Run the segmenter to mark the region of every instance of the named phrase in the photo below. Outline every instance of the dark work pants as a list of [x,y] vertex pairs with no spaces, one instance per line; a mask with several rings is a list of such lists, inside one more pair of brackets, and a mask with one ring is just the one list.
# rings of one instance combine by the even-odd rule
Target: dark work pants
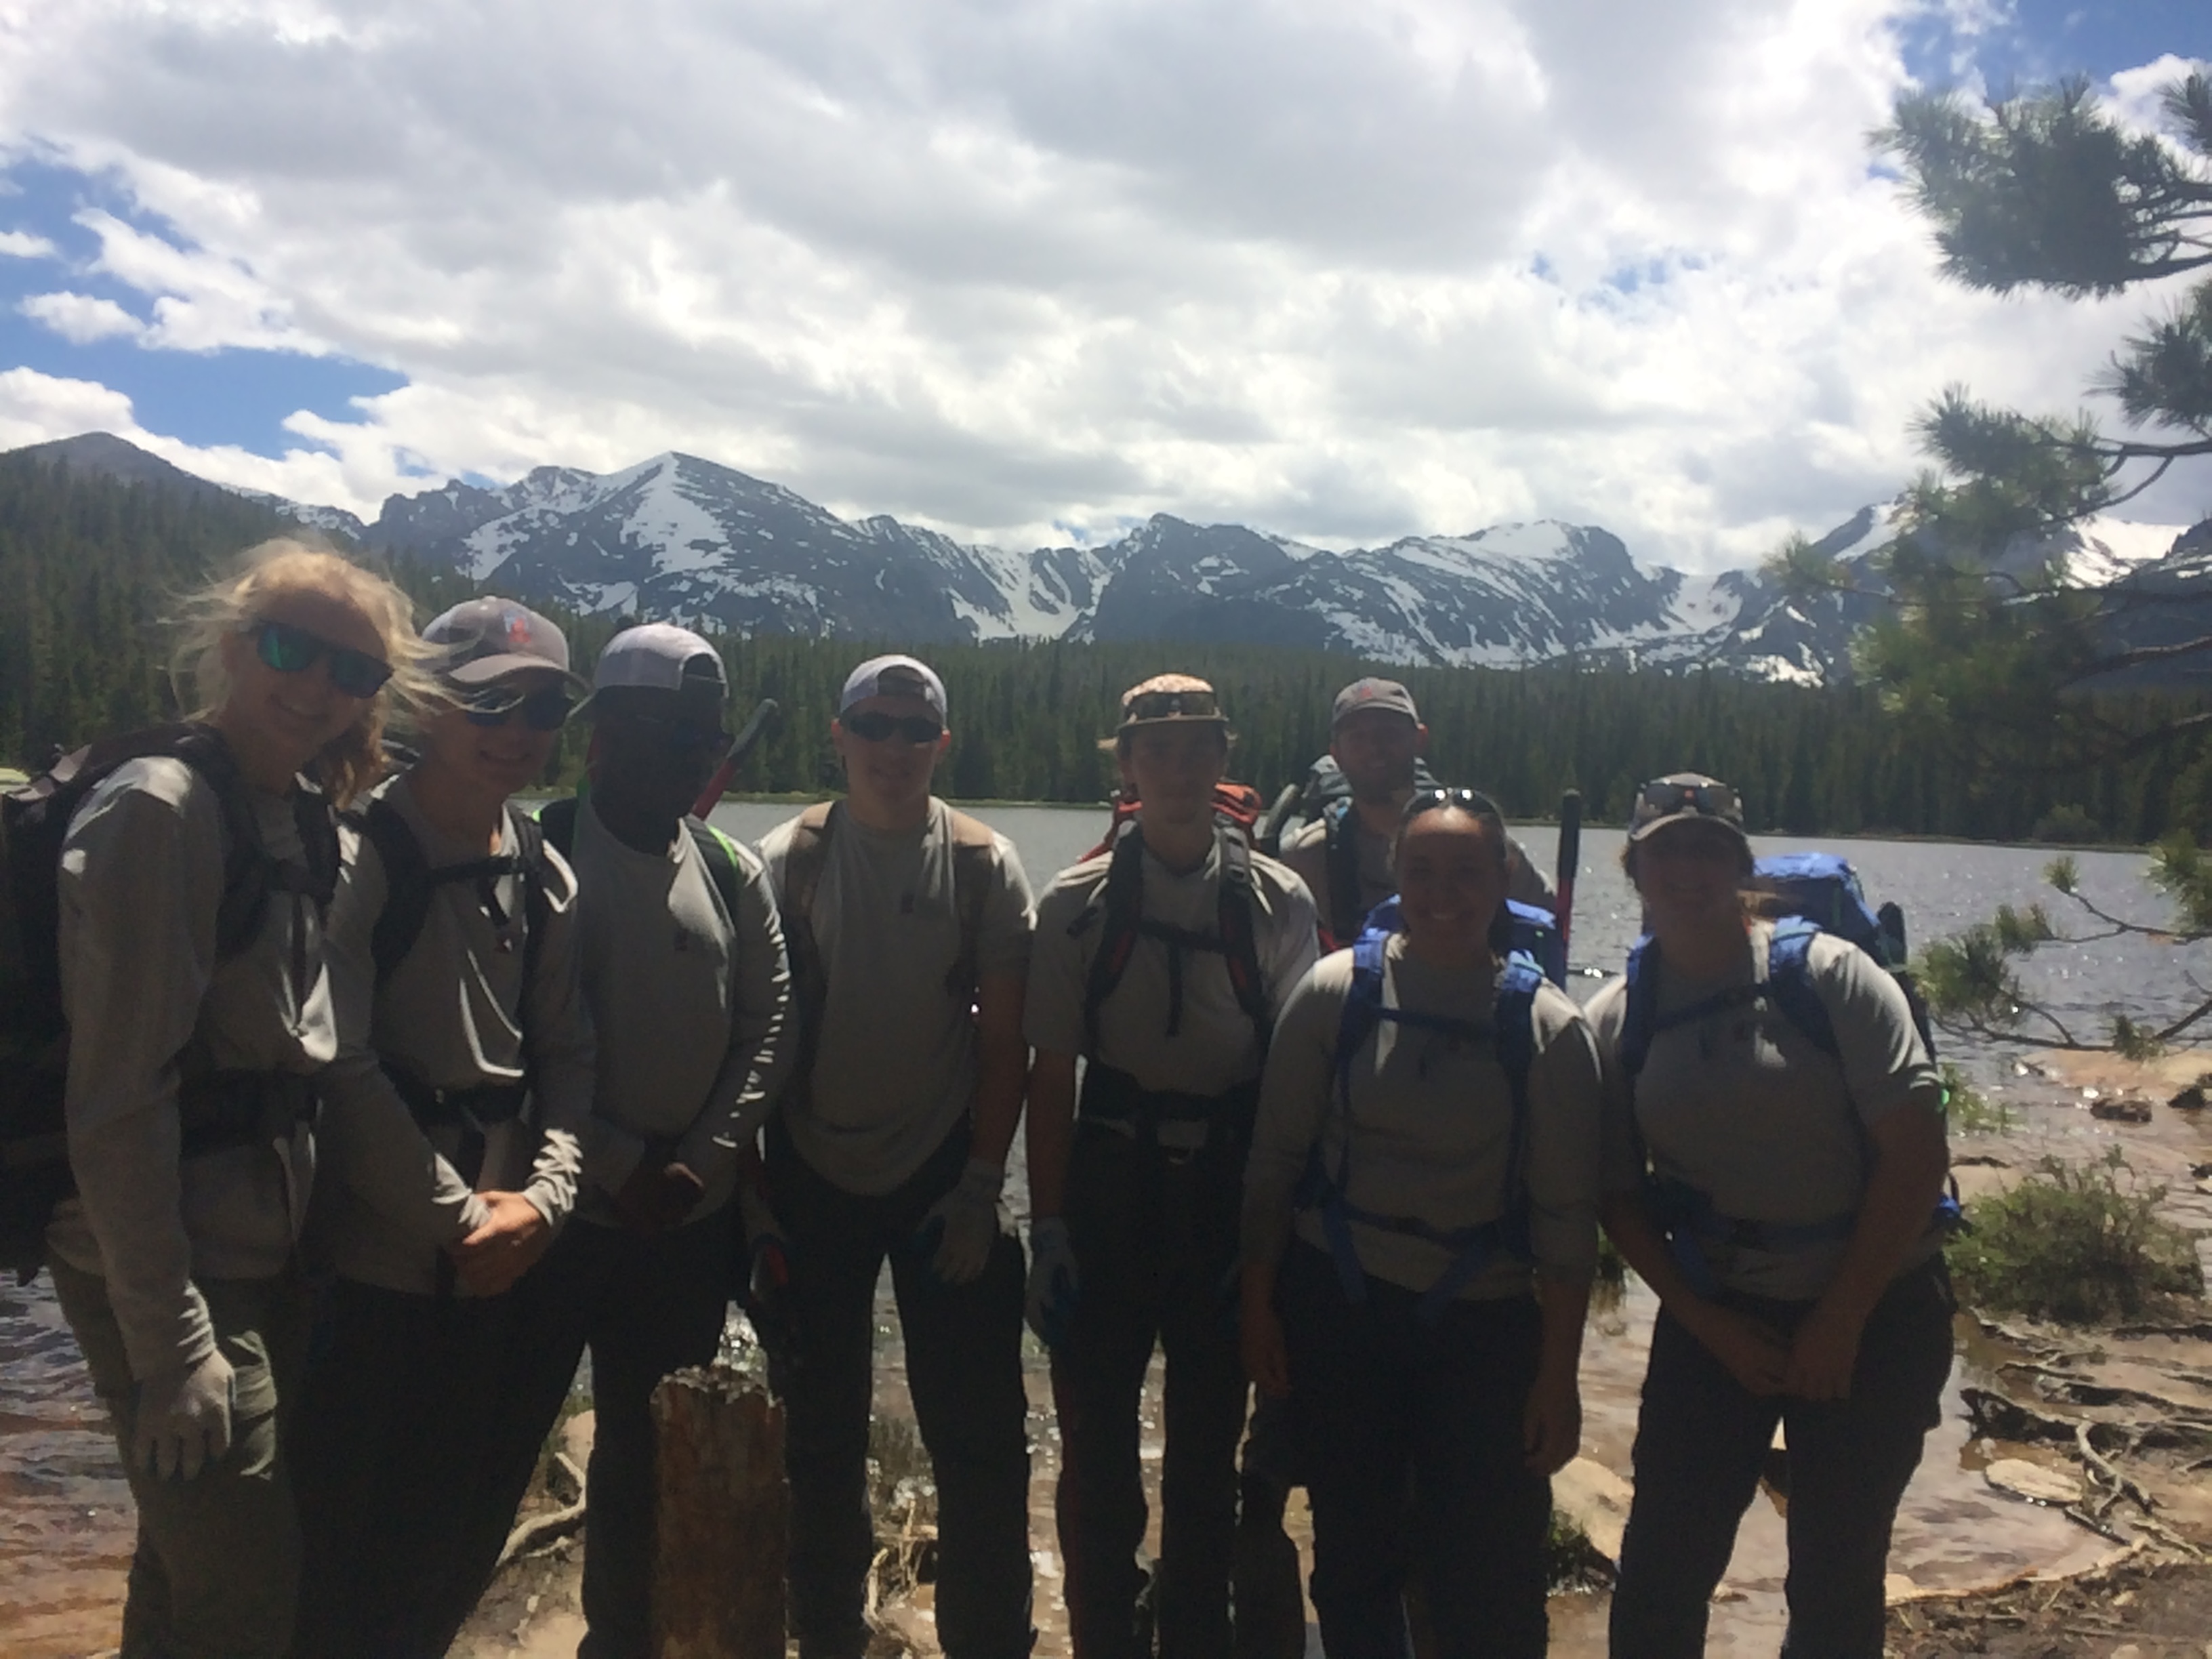
[[767,1164],[770,1197],[789,1241],[794,1357],[787,1402],[787,1465],[793,1498],[789,1583],[801,1659],[857,1659],[866,1645],[863,1589],[875,1547],[866,1468],[872,1407],[875,1291],[882,1264],[890,1258],[918,1431],[932,1461],[938,1492],[939,1544],[935,1606],[939,1638],[950,1659],[1012,1659],[1031,1648],[1026,1405],[1020,1364],[1024,1265],[1018,1238],[1002,1233],[978,1279],[955,1287],[941,1281],[913,1237],[931,1206],[958,1182],[969,1152],[965,1123],[902,1186],[880,1197],[850,1194],[822,1177],[797,1153],[780,1118],[772,1120]]
[[1053,1376],[1064,1449],[1056,1505],[1072,1632],[1078,1659],[1127,1659],[1135,1653],[1135,1608],[1142,1582],[1137,1559],[1148,1519],[1141,1470],[1139,1416],[1144,1379],[1157,1342],[1165,1351],[1165,1453],[1161,1478],[1162,1530],[1154,1610],[1160,1659],[1219,1659],[1231,1651],[1230,1585],[1237,1503],[1237,1449],[1246,1413],[1247,1387],[1235,1340],[1232,1316],[1241,1169],[1224,1148],[1177,1161],[1104,1127],[1079,1124],[1067,1179],[1066,1213],[1080,1287],[1068,1335],[1053,1356]]
[[650,1652],[657,1466],[650,1399],[661,1380],[673,1371],[713,1361],[727,1315],[735,1213],[734,1204],[686,1225],[652,1236],[573,1218],[542,1262],[517,1286],[526,1313],[528,1381],[516,1393],[520,1430],[533,1445],[542,1445],[572,1387],[583,1351],[591,1351],[594,1434],[588,1469],[582,1601],[588,1627],[579,1659],[644,1659]]
[[129,1571],[120,1647],[124,1659],[275,1659],[284,1652],[292,1626],[301,1561],[293,1484],[281,1428],[295,1410],[307,1323],[304,1291],[295,1272],[264,1280],[194,1280],[207,1305],[218,1349],[234,1369],[235,1401],[230,1450],[191,1480],[161,1480],[130,1462],[137,1389],[104,1279],[56,1260],[49,1263],[58,1302],[80,1343],[94,1389],[110,1412],[137,1513],[137,1544]]
[[[1662,1310],[1655,1328],[1633,1455],[1635,1488],[1611,1614],[1610,1650],[1615,1659],[1694,1659],[1704,1652],[1709,1599],[1729,1562],[1741,1517],[1753,1498],[1778,1419],[1786,1426],[1789,1476],[1788,1659],[1878,1659],[1882,1651],[1885,1572],[1895,1510],[1921,1455],[1924,1433],[1940,1421],[1940,1398],[1951,1364],[1954,1302],[1941,1257],[1898,1279],[1867,1320],[1847,1400],[1820,1402],[1750,1395],[1686,1329]],[[1726,1294],[1722,1300],[1789,1334],[1813,1305]]]
[[1315,1531],[1312,1595],[1329,1659],[1407,1659],[1413,1650],[1403,1598],[1410,1572],[1420,1568],[1441,1659],[1535,1659],[1547,1647],[1546,1540],[1550,1513],[1550,1482],[1525,1468],[1522,1424],[1541,1352],[1541,1316],[1533,1298],[1453,1302],[1433,1324],[1419,1318],[1418,1292],[1370,1277],[1364,1302],[1349,1301],[1328,1255],[1295,1241],[1283,1258],[1278,1293]]
[[298,1659],[435,1659],[445,1653],[485,1588],[536,1461],[537,1443],[525,1444],[516,1413],[520,1300],[516,1291],[483,1299],[398,1292],[339,1278],[319,1308],[295,1448],[306,1564],[293,1651]]

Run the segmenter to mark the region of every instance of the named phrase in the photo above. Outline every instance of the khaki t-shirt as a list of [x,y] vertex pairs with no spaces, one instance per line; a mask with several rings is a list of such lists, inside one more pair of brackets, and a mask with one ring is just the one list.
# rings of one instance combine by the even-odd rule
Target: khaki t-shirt
[[[215,1349],[212,1325],[192,1279],[270,1279],[284,1270],[304,1220],[315,1169],[314,1138],[301,1124],[280,1145],[234,1147],[181,1159],[178,1058],[198,1032],[218,1068],[313,1074],[337,1052],[337,1021],[324,963],[324,921],[309,898],[272,892],[258,935],[246,950],[218,962],[216,933],[225,866],[222,811],[215,791],[183,760],[155,757],[124,763],[90,793],[68,826],[58,875],[62,994],[72,1036],[64,1113],[77,1194],[58,1206],[47,1243],[68,1266],[104,1277],[135,1376],[196,1363]],[[253,793],[252,803],[264,848],[278,860],[301,866],[305,859],[289,799]]]
[[[1587,1281],[1595,1268],[1602,1087],[1594,1039],[1572,1000],[1547,982],[1536,992],[1522,1174],[1508,1171],[1514,1121],[1510,1085],[1490,1034],[1496,994],[1495,966],[1441,969],[1409,957],[1403,935],[1387,945],[1383,1006],[1466,1021],[1482,1035],[1465,1036],[1383,1020],[1352,1060],[1347,1197],[1352,1206],[1379,1215],[1414,1218],[1443,1233],[1496,1220],[1525,1181],[1535,1264],[1550,1278]],[[1353,975],[1352,951],[1324,957],[1291,998],[1268,1058],[1246,1180],[1242,1234],[1246,1261],[1274,1261],[1291,1235],[1326,1251],[1328,1238],[1317,1210],[1293,1210],[1293,1195],[1316,1143],[1328,1172],[1337,1173],[1348,1132],[1335,1078],[1338,1031]],[[1451,1267],[1455,1252],[1424,1237],[1354,1220],[1351,1230],[1362,1267],[1384,1280],[1425,1293]],[[1459,1294],[1468,1299],[1528,1293],[1531,1264],[1498,1251]]]
[[[557,1228],[572,1211],[595,1081],[595,1040],[580,984],[574,876],[552,848],[545,936],[538,945],[525,1043],[522,1004],[526,926],[522,879],[506,874],[492,883],[497,920],[474,882],[451,882],[434,888],[421,934],[381,988],[377,987],[371,939],[389,893],[386,871],[373,843],[348,831],[349,866],[333,906],[329,957],[341,1033],[340,1053],[327,1073],[321,1130],[328,1178],[319,1197],[315,1236],[346,1278],[398,1291],[433,1293],[442,1249],[482,1223],[485,1208],[454,1167],[462,1137],[458,1124],[421,1129],[386,1072],[389,1066],[434,1089],[465,1090],[532,1082],[532,1100],[524,1115],[489,1127],[477,1190],[520,1191]],[[404,775],[380,789],[420,841],[432,869],[482,860],[484,850],[447,838],[424,819]],[[517,847],[510,806],[498,850],[511,855]]]
[[[979,1073],[975,1024],[970,1007],[946,985],[962,950],[949,808],[933,799],[926,824],[908,833],[871,830],[842,809],[833,813],[829,852],[813,902],[810,932],[827,979],[827,999],[808,1085],[786,1103],[786,1121],[799,1152],[817,1173],[849,1193],[873,1195],[892,1191],[915,1172],[970,1109]],[[1033,919],[1030,892],[1017,853],[1005,836],[994,835],[978,952],[979,975],[1023,974],[1028,967]],[[781,903],[795,818],[764,836],[760,849]]]
[[[1825,933],[1813,939],[1807,959],[1811,984],[1828,1012],[1841,1059],[1826,1054],[1766,998],[1734,1005],[1657,1035],[1633,1090],[1634,1124],[1657,1174],[1708,1194],[1721,1216],[1750,1221],[1810,1225],[1850,1215],[1860,1205],[1868,1173],[1863,1129],[1941,1085],[1897,981],[1855,945]],[[1784,1299],[1815,1299],[1832,1279],[1848,1243],[1842,1238],[1788,1252],[1706,1247],[1721,1283],[1745,1292]],[[1611,1192],[1635,1191],[1640,1182],[1636,1134],[1631,1131],[1629,1083],[1619,1062],[1619,1042],[1627,1008],[1625,977],[1602,988],[1587,1009],[1605,1063],[1607,1088],[1606,1187]],[[1662,967],[1657,1007],[1661,1015],[1694,1005],[1733,987],[1765,982],[1772,926],[1760,921],[1750,928],[1743,952],[1728,975],[1700,980]],[[1907,1265],[1924,1261],[1941,1243],[1932,1232]]]
[[[1325,924],[1337,933],[1339,918],[1333,919],[1334,900],[1329,879],[1327,822],[1320,818],[1301,827],[1282,847],[1281,860],[1299,875],[1312,893]],[[1358,873],[1358,920],[1398,890],[1392,860],[1392,838],[1370,831],[1356,811],[1347,816],[1346,823],[1353,833]],[[1509,899],[1548,909],[1556,906],[1556,896],[1552,884],[1516,841],[1510,841]]]
[[[1118,986],[1099,1012],[1099,1053],[1086,1057],[1130,1074],[1142,1089],[1213,1097],[1258,1076],[1261,1058],[1254,1024],[1237,1001],[1224,956],[1215,951],[1185,951],[1182,1013],[1176,1034],[1170,1036],[1170,945],[1157,937],[1139,935]],[[1042,897],[1025,1010],[1025,1032],[1033,1048],[1062,1055],[1081,1055],[1086,1042],[1085,1005],[1091,963],[1103,936],[1104,890],[1112,855],[1104,853],[1061,872]],[[1255,944],[1272,1013],[1278,1014],[1318,951],[1313,902],[1303,882],[1284,865],[1256,853],[1252,857]],[[1221,854],[1218,839],[1201,866],[1177,875],[1146,850],[1143,854],[1144,918],[1210,937],[1218,933]],[[1168,1124],[1160,1127],[1161,1144],[1173,1146],[1182,1131],[1203,1139],[1204,1125]]]
[[752,849],[727,843],[738,866],[738,914],[728,915],[690,830],[680,828],[666,852],[641,853],[609,832],[586,796],[578,805],[572,860],[578,881],[582,986],[598,1036],[595,1110],[586,1132],[581,1219],[617,1225],[611,1199],[635,1170],[649,1139],[674,1142],[674,1157],[702,1178],[706,1188],[690,1216],[712,1214],[732,1194],[739,1152],[751,1143],[790,1065],[796,1034],[782,936],[765,869]]

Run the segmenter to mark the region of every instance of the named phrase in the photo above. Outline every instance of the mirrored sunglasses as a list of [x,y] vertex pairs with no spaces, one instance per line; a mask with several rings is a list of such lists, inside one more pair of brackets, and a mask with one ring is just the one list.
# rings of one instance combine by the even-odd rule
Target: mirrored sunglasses
[[1495,802],[1480,792],[1464,787],[1432,787],[1417,791],[1408,800],[1401,814],[1401,822],[1408,822],[1430,811],[1448,807],[1484,817],[1502,817]]
[[1176,719],[1219,719],[1220,711],[1217,696],[1210,690],[1167,690],[1139,693],[1127,700],[1124,706],[1124,722],[1160,720]]
[[1638,804],[1651,818],[1690,811],[1701,816],[1732,820],[1741,817],[1740,799],[1729,786],[1715,781],[1695,785],[1659,780],[1644,785]]
[[375,696],[394,672],[388,664],[371,654],[336,645],[295,625],[266,619],[252,623],[247,630],[255,638],[257,658],[272,670],[288,674],[305,672],[319,659],[325,661],[330,684],[343,696],[363,700]]
[[525,696],[495,687],[467,700],[461,707],[468,722],[484,728],[507,725],[519,714],[527,729],[542,732],[557,731],[567,722],[574,706],[567,688],[555,685]]
[[878,710],[843,717],[841,722],[848,732],[866,742],[879,743],[889,739],[895,734],[910,746],[933,744],[942,737],[945,729],[939,723],[924,715],[895,717]]

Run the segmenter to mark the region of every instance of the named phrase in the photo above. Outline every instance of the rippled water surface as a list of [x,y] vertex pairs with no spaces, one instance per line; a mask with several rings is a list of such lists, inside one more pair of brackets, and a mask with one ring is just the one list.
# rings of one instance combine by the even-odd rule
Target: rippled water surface
[[[131,1533],[130,1499],[73,1343],[44,1285],[0,1291],[0,1646],[14,1659],[83,1654],[113,1644]],[[1926,1586],[1965,1585],[2027,1566],[2066,1567],[2094,1559],[2102,1545],[2054,1514],[1993,1498],[1973,1469],[1955,1402],[1951,1407],[1899,1519],[1895,1568]],[[1924,842],[1832,842],[1856,863],[1873,896],[1902,903],[1917,940],[1926,940],[1987,916],[1997,904],[2047,898],[2063,926],[2067,904],[2042,888],[2043,850]],[[2181,969],[2212,984],[2205,946],[2182,952],[2144,940],[2046,948],[2028,972],[2030,988],[2081,1036],[2100,1036],[2116,1011],[2154,1021],[2176,1016],[2194,1000]],[[1593,1332],[1585,1370],[1588,1454],[1625,1474],[1651,1305],[1635,1291]],[[1634,897],[1618,872],[1619,830],[1585,831],[1573,931],[1577,967],[1616,969],[1637,928]],[[1747,1596],[1717,1650],[1771,1651],[1778,1625],[1783,1531],[1780,1516],[1763,1498],[1747,1519],[1729,1578]],[[1105,822],[1103,811],[992,807],[980,814],[1014,840],[1036,888],[1095,842]],[[2104,908],[2150,921],[2161,913],[2141,880],[2146,860],[2134,854],[2080,854],[2081,887]],[[1033,1388],[1033,1425],[1041,1450],[1036,1520],[1042,1612],[1057,1591],[1048,1489],[1054,1441],[1041,1388]],[[715,815],[721,828],[750,841],[791,814],[789,805],[733,804]],[[1557,834],[1544,825],[1517,832],[1539,865],[1553,867]],[[885,1320],[884,1403],[902,1391],[893,1319]],[[1960,1053],[1988,1083],[2009,1083],[2005,1055]],[[1586,1650],[1571,1607],[1561,1611],[1561,1647]],[[1767,840],[1762,851],[1822,844]],[[1595,975],[1575,981],[1585,999],[1601,982]],[[1157,1424],[1147,1446],[1157,1455]]]

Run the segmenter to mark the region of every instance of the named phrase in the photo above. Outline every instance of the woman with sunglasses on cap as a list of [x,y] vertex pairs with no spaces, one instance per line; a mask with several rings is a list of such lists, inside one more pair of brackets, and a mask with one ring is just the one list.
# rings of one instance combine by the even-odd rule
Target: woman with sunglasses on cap
[[1589,1011],[1608,1067],[1606,1224],[1624,1255],[1660,1297],[1634,1453],[1635,1492],[1611,1614],[1611,1651],[1620,1659],[1687,1659],[1704,1651],[1707,1603],[1730,1558],[1739,1520],[1754,1495],[1778,1420],[1787,1429],[1790,1654],[1795,1659],[1876,1659],[1882,1650],[1885,1566],[1895,1508],[1917,1462],[1951,1364],[1953,1304],[1935,1215],[1948,1164],[1941,1086],[1900,985],[1848,940],[1753,916],[1741,894],[1753,864],[1735,793],[1707,776],[1680,773],[1647,784],[1637,805],[1622,861],[1644,905],[1650,930],[1624,977],[1602,990]]
[[337,1050],[336,1025],[323,962],[324,914],[337,873],[337,839],[331,814],[377,776],[387,684],[414,645],[405,596],[337,556],[278,540],[246,553],[240,570],[196,595],[173,676],[197,714],[188,728],[124,741],[133,757],[106,772],[70,817],[58,870],[60,988],[70,1037],[64,1106],[74,1194],[59,1204],[46,1237],[54,1288],[121,1442],[139,1525],[123,1626],[126,1651],[274,1656],[283,1652],[292,1621],[301,1553],[280,1416],[290,1414],[305,1343],[305,1304],[293,1257],[314,1170],[313,1079]]
[[444,1653],[489,1579],[539,1448],[519,1443],[507,1409],[522,1352],[515,1283],[544,1253],[573,1206],[594,1085],[595,1045],[580,984],[574,876],[510,797],[542,776],[579,689],[563,636],[550,621],[509,600],[482,598],[448,610],[423,631],[441,695],[419,723],[420,758],[377,793],[359,819],[358,848],[334,908],[331,963],[343,1040],[325,1091],[326,1170],[313,1238],[336,1272],[319,1328],[299,1441],[308,1570],[295,1650],[303,1659],[407,1659]]
[[1418,792],[1405,805],[1393,855],[1401,888],[1398,927],[1322,959],[1285,1007],[1267,1061],[1244,1188],[1242,1338],[1247,1369],[1263,1394],[1290,1396],[1315,1519],[1313,1594],[1325,1650],[1336,1659],[1402,1659],[1413,1651],[1403,1597],[1409,1573],[1422,1576],[1439,1655],[1534,1656],[1545,1652],[1549,1476],[1573,1456],[1581,1431],[1577,1366],[1596,1250],[1601,1086],[1595,1042],[1573,1002],[1508,948],[1509,839],[1496,805],[1470,790]]

